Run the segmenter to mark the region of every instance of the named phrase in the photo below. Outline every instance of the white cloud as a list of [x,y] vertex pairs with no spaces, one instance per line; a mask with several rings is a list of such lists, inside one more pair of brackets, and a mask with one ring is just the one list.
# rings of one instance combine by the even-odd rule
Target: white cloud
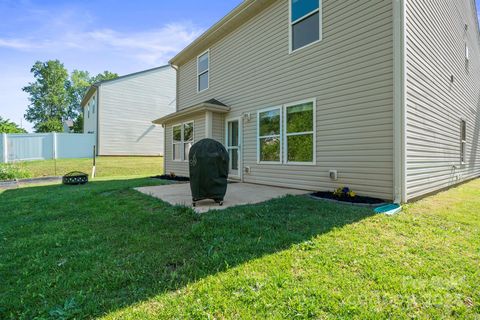
[[0,47],[12,49],[27,50],[29,50],[35,48],[34,43],[29,41],[25,41],[24,39],[1,39],[0,37]]
[[194,26],[189,23],[176,23],[166,25],[158,29],[139,32],[126,33],[117,31],[110,29],[81,31],[72,30],[63,32],[60,35],[52,34],[42,39],[25,38],[7,39],[0,38],[0,47],[17,50],[28,51],[56,52],[68,50],[78,50],[84,52],[101,52],[105,50],[114,50],[118,53],[130,57],[135,57],[145,64],[150,65],[156,65],[160,63],[164,63],[175,54],[195,39],[203,30]]

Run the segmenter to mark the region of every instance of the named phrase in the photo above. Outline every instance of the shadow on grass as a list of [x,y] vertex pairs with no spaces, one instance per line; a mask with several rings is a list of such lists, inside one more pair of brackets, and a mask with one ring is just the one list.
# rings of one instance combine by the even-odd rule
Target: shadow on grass
[[178,289],[190,283],[259,257],[281,251],[336,228],[357,222],[373,214],[371,210],[316,201],[305,197],[288,197],[257,205],[239,207],[206,214],[200,217],[187,208],[173,207],[131,189],[135,187],[162,184],[159,180],[138,179],[134,180],[96,182],[77,187],[51,186],[27,188],[0,192],[0,238],[2,249],[0,253],[0,273],[2,280],[2,289],[0,293],[0,318],[90,318],[102,315],[166,292]]

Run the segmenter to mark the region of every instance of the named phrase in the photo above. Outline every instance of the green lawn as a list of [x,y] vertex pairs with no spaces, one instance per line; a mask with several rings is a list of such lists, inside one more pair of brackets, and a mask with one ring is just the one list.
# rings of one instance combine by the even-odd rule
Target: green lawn
[[[96,164],[96,177],[133,176],[150,176],[163,174],[163,157],[98,157]],[[43,161],[23,162],[22,166],[30,172],[33,177],[57,176],[61,176],[72,171],[80,171],[91,174],[92,171],[93,159],[62,159],[55,161],[51,160]]]
[[45,186],[0,192],[0,280],[0,319],[74,319],[104,317],[108,319],[228,319],[377,318],[480,318],[480,179],[408,206],[405,213],[392,217],[373,215],[371,210],[316,201],[306,197],[288,197],[259,205],[234,208],[197,217],[190,209],[168,206],[162,202],[136,192],[131,187],[158,184],[162,182],[147,179],[100,181],[79,187]]

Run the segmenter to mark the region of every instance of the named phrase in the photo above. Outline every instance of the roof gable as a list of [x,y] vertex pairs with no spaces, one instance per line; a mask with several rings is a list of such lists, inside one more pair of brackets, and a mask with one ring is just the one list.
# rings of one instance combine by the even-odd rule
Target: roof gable
[[207,49],[213,44],[233,31],[260,13],[269,6],[275,2],[275,0],[245,0],[222,19],[210,28],[168,62],[173,65],[180,65],[191,59]]

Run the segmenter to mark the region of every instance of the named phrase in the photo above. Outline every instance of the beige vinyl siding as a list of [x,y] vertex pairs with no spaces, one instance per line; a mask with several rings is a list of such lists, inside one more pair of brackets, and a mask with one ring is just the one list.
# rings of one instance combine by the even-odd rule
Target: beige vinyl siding
[[[337,187],[347,185],[362,194],[392,199],[393,195],[393,39],[392,2],[379,0],[343,1],[323,0],[323,41],[289,55],[289,34],[288,0],[279,0],[210,47],[210,89],[200,93],[196,92],[196,56],[185,64],[179,66],[178,105],[180,109],[214,98],[230,106],[233,110],[225,117],[238,117],[245,113],[251,113],[251,120],[243,123],[243,166],[251,167],[251,174],[244,174],[244,181],[256,183],[315,190],[332,190]],[[265,108],[316,97],[317,103],[317,150],[315,166],[272,165],[257,165],[257,111]],[[340,179],[333,183],[328,176],[330,169],[338,170]]]
[[[433,6],[429,1],[407,1],[407,15],[406,19],[407,35],[407,198],[412,199],[464,181],[480,175],[480,152],[478,142],[480,127],[479,101],[480,97],[480,56],[478,32],[473,0],[437,0]],[[462,118],[467,121],[467,154],[465,167],[460,165],[460,127]],[[468,44],[470,53],[470,64],[467,71],[465,60],[465,40]],[[454,83],[449,79],[454,75]],[[469,26],[465,32],[465,24]]]
[[188,161],[173,161],[173,149],[172,145],[173,131],[172,127],[179,124],[194,121],[194,143],[199,141],[205,138],[205,115],[204,111],[199,113],[195,114],[178,119],[173,122],[169,123],[165,126],[166,133],[165,137],[166,141],[165,148],[165,173],[168,174],[173,173],[178,176],[182,176],[189,177],[189,165]]
[[213,113],[213,118],[212,120],[213,124],[213,128],[212,132],[213,136],[212,138],[222,143],[224,143],[225,139],[225,118],[223,114],[215,113]]
[[100,130],[99,151],[101,155],[163,155],[164,141],[163,127],[151,124],[153,120],[175,111],[176,83],[176,76],[174,68],[167,67],[149,71],[114,81],[105,83],[100,86]]

